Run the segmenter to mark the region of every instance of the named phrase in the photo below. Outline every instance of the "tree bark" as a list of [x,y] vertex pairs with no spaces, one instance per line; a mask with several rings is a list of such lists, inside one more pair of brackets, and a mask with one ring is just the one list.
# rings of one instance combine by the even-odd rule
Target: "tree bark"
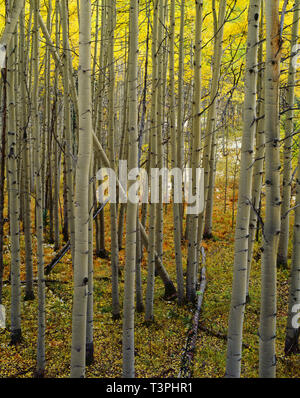
[[271,378],[276,376],[276,361],[275,350],[276,328],[276,258],[280,228],[280,206],[281,202],[280,195],[280,148],[279,141],[280,137],[279,130],[279,87],[281,51],[280,46],[279,0],[274,0],[265,2],[266,26],[266,58],[265,81],[265,120],[266,142],[266,153],[265,157],[266,171],[265,181],[266,187],[266,207],[263,242],[262,267],[261,300],[259,338],[259,375],[263,378]]
[[[135,378],[134,353],[134,304],[135,282],[136,252],[136,238],[137,204],[129,200],[127,204],[126,233],[126,251],[125,274],[124,297],[123,324],[123,378]],[[129,143],[128,164],[129,170],[137,169],[138,165],[138,136],[137,113],[137,95],[138,73],[138,10],[139,4],[138,0],[130,0],[130,14],[129,45],[128,80],[129,90],[128,139]],[[129,181],[128,188],[129,190],[133,183]]]
[[88,283],[88,260],[89,254],[88,245],[89,237],[88,228],[89,210],[88,206],[89,184],[89,173],[91,153],[92,135],[92,125],[91,86],[91,4],[89,0],[80,0],[79,61],[78,90],[79,126],[79,141],[76,171],[75,202],[75,247],[74,270],[74,290],[72,324],[71,374],[72,378],[81,378],[85,376],[85,356],[87,307]]
[[230,377],[235,378],[240,377],[241,367],[242,345],[242,336],[245,304],[246,298],[248,247],[249,225],[252,181],[252,170],[255,134],[256,128],[256,101],[257,79],[257,57],[259,25],[259,20],[261,0],[251,0],[249,5],[246,65],[244,110],[244,123],[242,141],[240,178],[237,217],[236,221],[235,248],[232,293],[230,309],[228,332],[227,360],[226,365],[226,377]]

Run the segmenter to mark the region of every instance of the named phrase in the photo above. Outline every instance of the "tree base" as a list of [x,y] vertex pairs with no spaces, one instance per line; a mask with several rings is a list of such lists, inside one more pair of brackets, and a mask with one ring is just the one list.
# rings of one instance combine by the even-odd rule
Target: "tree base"
[[251,298],[249,294],[247,294],[246,297],[246,304],[250,304],[251,302]]
[[182,307],[186,305],[187,301],[186,302],[186,297],[184,296],[180,301],[178,298],[178,306]]
[[285,345],[285,355],[288,356],[294,354],[300,354],[300,349],[298,344],[299,334],[299,330],[298,330],[293,338],[286,338]]
[[104,259],[109,259],[109,257],[108,253],[104,248],[103,250],[99,250],[97,253],[97,257]]
[[136,306],[136,312],[139,313],[143,313],[145,310],[143,303],[138,303]]
[[93,342],[86,344],[86,366],[89,366],[94,363],[94,347]]
[[26,292],[24,297],[24,301],[33,301],[35,298],[34,292],[32,291],[30,292]]
[[155,322],[154,317],[153,315],[151,318],[151,319],[144,320],[146,321],[144,323],[146,327],[149,327]]
[[45,370],[35,370],[34,375],[33,377],[36,378],[41,379],[45,378]]
[[175,300],[177,297],[177,292],[175,287],[173,283],[174,282],[169,281],[169,282],[165,284],[165,290],[164,299],[170,301]]
[[21,329],[16,329],[18,330],[12,330],[11,333],[11,340],[9,344],[10,345],[16,345],[21,343],[22,341],[22,334]]
[[204,232],[203,237],[204,240],[209,240],[213,239],[213,234],[210,232]]
[[121,318],[121,317],[120,313],[116,314],[112,314],[112,320],[114,321],[122,319]]
[[277,268],[286,269],[288,268],[288,263],[287,258],[283,257],[285,256],[278,255],[277,258]]

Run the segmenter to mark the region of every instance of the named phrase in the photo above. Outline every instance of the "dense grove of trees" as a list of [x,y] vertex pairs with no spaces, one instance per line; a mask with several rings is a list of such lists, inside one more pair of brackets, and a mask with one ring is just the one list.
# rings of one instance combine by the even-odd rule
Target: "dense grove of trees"
[[[86,367],[95,361],[94,348],[98,343],[93,334],[94,302],[99,299],[94,292],[94,256],[109,260],[111,271],[111,313],[113,321],[122,320],[123,377],[135,378],[135,312],[143,313],[146,326],[155,323],[155,292],[157,277],[163,281],[166,300],[177,300],[178,307],[201,305],[199,280],[205,276],[203,246],[213,237],[217,166],[221,151],[226,157],[224,212],[227,207],[229,160],[234,166],[234,182],[239,176],[237,209],[232,209],[232,221],[235,226],[233,277],[227,337],[226,377],[241,377],[244,317],[246,305],[251,301],[250,284],[255,245],[260,241],[261,275],[259,341],[259,377],[276,377],[277,269],[290,269],[285,355],[298,353],[299,330],[295,324],[295,317],[300,305],[300,159],[298,147],[298,42],[300,1],[258,0],[194,0],[5,0],[0,3],[3,26],[0,42],[1,89],[0,236],[0,309],[3,318],[6,304],[9,315],[11,345],[21,344],[24,332],[21,320],[22,301],[38,300],[35,376],[44,377],[47,370],[46,353],[46,276],[67,251],[71,252],[73,283],[71,363],[70,377],[85,377]],[[190,199],[196,195],[201,174],[203,209],[193,213],[188,210],[197,200],[185,204],[183,191],[178,196],[174,174],[167,188],[171,204],[164,204],[165,193],[164,178],[159,179],[156,202],[151,196],[154,186],[151,179],[148,203],[119,199],[136,189],[135,177],[156,168],[182,171],[189,168]],[[102,203],[98,200],[99,172],[102,167],[116,172],[117,204],[108,199]],[[170,265],[164,256],[165,211],[172,210],[172,220],[175,281],[170,274]],[[49,244],[58,255],[49,266],[45,260],[44,245]],[[124,187],[120,166],[126,159],[131,176]],[[9,265],[5,260],[5,226],[9,224]],[[120,251],[125,248],[124,289],[121,285]],[[236,145],[237,159],[227,158],[229,145]],[[142,277],[142,260],[148,265],[145,284]],[[105,227],[105,209],[109,209],[109,232]],[[4,289],[9,289],[10,304],[4,303]],[[21,285],[25,282],[25,296],[21,296]],[[292,255],[289,249],[292,234]],[[4,286],[6,276],[10,283]]]

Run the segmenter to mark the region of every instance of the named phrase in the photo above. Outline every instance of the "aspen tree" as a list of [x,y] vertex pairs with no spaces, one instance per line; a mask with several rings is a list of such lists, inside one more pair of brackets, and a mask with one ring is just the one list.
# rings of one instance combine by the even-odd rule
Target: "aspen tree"
[[281,229],[278,248],[277,260],[277,264],[285,266],[287,265],[288,253],[290,214],[291,190],[292,164],[291,166],[292,158],[292,151],[294,127],[294,116],[295,90],[296,70],[294,65],[295,61],[293,53],[298,42],[299,24],[299,9],[300,3],[296,0],[294,4],[293,22],[291,36],[291,56],[289,62],[289,69],[287,87],[287,105],[288,109],[286,114],[284,148],[283,177],[283,193],[281,211]]
[[26,88],[27,84],[26,79],[27,75],[26,74],[25,31],[25,17],[24,10],[22,10],[20,16],[20,52],[19,56],[20,62],[20,100],[23,108],[20,115],[21,121],[21,129],[22,139],[24,140],[23,153],[23,159],[22,176],[24,193],[23,194],[24,206],[23,219],[23,223],[25,246],[26,281],[25,300],[34,300],[33,283],[33,266],[32,262],[31,219],[30,215],[31,207],[30,182],[31,167],[30,166],[30,150],[29,146],[30,142],[30,137],[27,125],[28,123],[28,114],[26,92]]
[[37,246],[38,276],[38,330],[37,353],[37,360],[36,377],[43,377],[45,370],[45,288],[44,269],[43,236],[43,193],[42,182],[41,147],[41,138],[39,120],[39,107],[38,100],[39,78],[39,26],[38,17],[40,4],[38,0],[32,0],[33,16],[33,51],[32,55],[33,69],[32,106],[32,134],[34,142],[34,152],[35,182],[36,200],[35,204],[36,212],[36,224]]
[[246,66],[244,110],[244,120],[242,142],[239,192],[236,224],[235,241],[235,250],[232,292],[229,320],[226,371],[226,377],[240,377],[241,367],[242,338],[243,322],[246,294],[249,226],[252,177],[252,168],[254,147],[256,111],[257,68],[257,57],[259,25],[259,20],[261,0],[251,0],[249,4]]
[[[167,124],[169,116],[167,105],[168,105],[167,100],[168,99],[167,94],[167,76],[168,72],[169,52],[169,36],[167,28],[168,16],[169,13],[168,0],[164,0],[163,9],[163,24],[162,22],[164,35],[163,38],[163,44],[162,49],[163,53],[162,68],[162,102],[163,106],[162,111],[162,123],[163,153],[163,164],[166,168],[169,160],[169,141],[167,133]],[[167,211],[167,206],[165,206],[165,211]]]
[[[45,190],[44,197],[45,207],[49,212],[49,243],[54,244],[54,228],[53,197],[53,183],[52,162],[51,155],[53,151],[52,148],[53,139],[52,128],[51,99],[51,57],[49,48],[46,45],[45,54],[45,66],[44,70],[45,90],[45,103],[44,134],[44,145],[43,158],[42,160],[44,164],[44,178]],[[47,26],[50,36],[52,33],[52,1],[48,1],[47,7],[48,11],[47,20]]]
[[[115,19],[115,0],[112,0],[108,6],[108,29],[109,39],[108,46],[108,63],[109,85],[109,91],[108,100],[109,104],[108,111],[108,124],[109,154],[110,166],[114,171],[115,167],[115,135],[114,131],[115,125],[115,111],[114,107],[115,95],[115,83],[114,60],[114,41]],[[111,260],[112,282],[112,315],[114,319],[120,319],[119,291],[118,284],[119,260],[118,235],[117,232],[117,205],[111,201],[110,204],[110,214],[111,236]]]
[[[192,146],[192,162],[191,166],[192,170],[192,193],[194,196],[196,192],[197,176],[197,169],[200,165],[200,153],[201,131],[201,80],[201,57],[202,37],[203,1],[199,0],[196,0],[195,41],[194,68],[193,104],[192,111],[193,118],[192,127],[192,135],[193,139]],[[186,293],[186,297],[188,301],[193,302],[196,297],[196,280],[197,258],[197,245],[198,239],[197,235],[198,227],[198,214],[193,214],[188,217],[188,249],[187,270]]]
[[263,378],[271,378],[276,376],[276,369],[275,343],[276,335],[276,258],[278,242],[280,231],[280,206],[281,202],[280,193],[280,157],[279,134],[279,89],[280,67],[281,50],[280,45],[279,0],[265,1],[266,28],[266,57],[265,80],[265,115],[266,149],[265,162],[266,174],[265,178],[266,192],[266,202],[263,241],[262,266],[261,299],[260,317],[259,338],[259,375]]
[[295,325],[293,325],[293,320],[296,314],[294,306],[299,305],[300,301],[300,263],[300,238],[299,234],[300,228],[300,209],[299,205],[300,201],[300,153],[299,151],[298,162],[298,168],[296,182],[296,201],[295,216],[294,227],[293,250],[291,269],[291,278],[289,291],[288,312],[287,324],[286,328],[285,347],[285,354],[288,355],[292,354],[299,353],[299,348],[298,344],[299,336],[299,328],[295,328]]
[[[208,196],[209,172],[210,174],[209,162],[211,153],[212,141],[212,137],[215,133],[213,129],[216,117],[216,108],[219,85],[219,81],[222,57],[223,49],[223,41],[224,25],[226,21],[226,9],[227,1],[225,0],[219,3],[218,25],[214,39],[213,73],[210,94],[210,105],[208,111],[205,131],[204,142],[202,166],[204,169],[204,205],[206,210],[207,196]],[[205,217],[205,211],[200,214],[198,224],[198,242],[201,242],[203,234]],[[213,0],[212,7],[215,11],[215,0]]]
[[[152,51],[152,85],[151,108],[151,115],[150,148],[150,169],[157,167],[157,104],[158,92],[157,88],[158,80],[158,70],[157,49],[158,27],[158,0],[154,0],[153,5]],[[146,297],[145,320],[150,323],[153,319],[153,301],[155,277],[155,252],[157,235],[156,234],[155,222],[157,210],[158,208],[155,203],[150,202],[149,209],[149,234],[148,257],[148,267],[147,282]]]
[[[2,103],[1,138],[1,154],[0,185],[4,188],[0,190],[0,304],[2,304],[3,280],[4,267],[3,254],[4,244],[3,240],[4,236],[4,202],[5,198],[4,189],[5,184],[6,148],[7,122],[7,85],[6,81],[7,75],[7,67],[1,71],[2,83],[3,86],[2,91]],[[6,8],[6,14],[8,11]]]
[[[58,84],[59,80],[58,61],[56,60],[55,64],[54,87],[54,91],[53,118],[54,118],[52,127],[54,136],[53,151],[53,162],[54,186],[53,201],[54,223],[54,250],[58,250],[60,242],[59,232],[59,194],[60,182],[59,161],[60,157],[58,153],[59,151],[59,147],[57,143],[58,133],[59,132],[58,125],[58,115],[59,111],[58,96]],[[58,49],[60,45],[60,34],[59,13],[58,0],[56,0],[55,5],[55,42]]]
[[[164,99],[165,97],[163,91],[163,43],[164,39],[163,30],[163,19],[164,9],[163,0],[158,0],[158,22],[157,45],[156,54],[158,66],[157,67],[157,106],[156,111],[157,115],[156,120],[156,134],[157,166],[160,170],[163,168],[163,136],[162,138],[163,131],[162,127],[163,123],[163,115]],[[159,179],[159,200],[156,206],[156,216],[155,220],[156,224],[156,250],[161,262],[163,259],[163,200],[162,183],[163,175]]]
[[[205,219],[204,236],[207,240],[213,238],[212,231],[213,211],[215,186],[215,181],[217,162],[216,154],[217,148],[217,143],[216,130],[212,137],[212,143],[210,161],[209,166],[211,171],[209,177],[209,184],[207,201]],[[214,126],[214,131],[216,128]]]
[[[93,104],[96,105],[98,101],[95,101],[96,86],[96,68],[97,62],[98,46],[99,26],[99,0],[96,0],[95,4],[96,12],[96,23],[95,28],[94,47],[93,61],[92,78],[92,96]],[[93,110],[93,114],[95,113]]]
[[[126,231],[126,251],[125,274],[124,297],[123,324],[123,378],[131,378],[135,377],[134,356],[134,296],[135,276],[136,254],[136,235],[137,204],[129,200],[127,206]],[[129,143],[128,164],[129,170],[137,169],[138,165],[138,137],[137,114],[137,94],[138,72],[138,9],[139,2],[136,0],[130,0],[129,37],[129,45],[128,78],[129,92],[128,137]],[[129,190],[132,184],[129,180]]]
[[[175,31],[175,0],[172,0],[170,8],[170,34],[169,73],[169,84],[170,106],[170,123],[171,137],[172,159],[172,168],[177,167],[177,151],[175,117],[175,83],[174,50],[175,45],[174,41]],[[174,233],[175,258],[176,264],[177,286],[177,296],[179,305],[182,305],[184,301],[184,284],[182,262],[181,239],[181,229],[180,208],[180,204],[174,202],[174,182],[173,180],[173,211]]]
[[8,189],[9,209],[10,229],[11,251],[11,339],[11,344],[16,344],[20,342],[22,338],[21,327],[21,295],[20,270],[20,200],[18,180],[17,159],[16,143],[17,139],[16,124],[16,101],[14,87],[14,80],[16,77],[16,47],[17,25],[15,25],[15,31],[12,38],[7,46],[7,77],[6,81],[7,87],[7,163]]
[[10,1],[12,7],[10,9],[10,13],[9,20],[7,20],[5,26],[4,31],[0,39],[0,45],[5,45],[7,49],[9,47],[8,46],[15,33],[19,18],[21,12],[24,7],[25,3],[25,0],[16,0],[13,2]]
[[257,117],[258,119],[256,129],[256,145],[255,160],[253,168],[253,178],[251,198],[252,198],[252,204],[250,212],[249,237],[248,240],[248,254],[247,277],[246,298],[246,302],[250,301],[249,287],[251,267],[255,237],[257,229],[258,217],[261,200],[261,195],[263,178],[264,166],[265,147],[264,114],[264,101],[263,78],[264,75],[263,70],[263,26],[264,16],[263,7],[261,7],[260,39],[260,44],[258,52],[258,65],[260,65],[257,82]]
[[88,245],[89,238],[88,228],[89,210],[88,206],[89,184],[89,173],[91,153],[92,137],[92,115],[91,92],[91,3],[87,0],[81,0],[79,9],[80,15],[79,48],[78,96],[79,120],[79,138],[78,155],[76,169],[75,204],[75,247],[74,270],[74,290],[72,324],[71,374],[71,378],[79,378],[85,376],[85,356],[87,307],[88,261],[89,254]]
[[68,17],[66,0],[62,0],[60,4],[61,21],[62,31],[62,38],[63,51],[62,55],[63,69],[63,83],[64,91],[63,89],[64,107],[64,134],[65,140],[64,144],[65,149],[64,158],[66,165],[66,182],[67,204],[67,215],[71,246],[72,260],[74,257],[74,248],[75,234],[74,215],[73,192],[73,168],[72,163],[73,151],[71,125],[71,109],[70,107],[71,101],[69,73],[70,68],[69,63],[69,58],[68,54],[69,50],[68,37]]
[[178,95],[177,118],[177,140],[178,144],[177,149],[177,164],[180,169],[182,169],[184,160],[183,155],[184,150],[183,146],[183,100],[184,92],[183,94],[184,70],[184,35],[185,13],[185,1],[181,0],[180,7],[180,24],[179,45],[179,49],[178,84]]
[[140,229],[138,215],[138,211],[137,213],[137,225],[136,229],[137,233],[136,250],[136,310],[139,314],[140,313],[144,312],[143,293],[142,288],[142,281],[141,266],[143,250],[142,245]]
[[[214,184],[214,179],[215,171],[214,173],[215,159],[215,152],[216,130],[215,132],[216,124],[216,120],[213,121],[212,130],[211,151],[209,159],[209,169],[210,171],[209,176],[207,196],[206,205],[205,219],[204,232],[203,237],[206,239],[211,239],[212,237],[211,231],[212,227],[212,218],[213,206]],[[213,7],[214,33],[214,37],[217,37],[218,33],[218,20],[216,11],[214,6],[216,4],[213,0]],[[216,113],[217,115],[217,110]]]
[[[124,221],[126,210],[126,203],[121,203],[119,206],[119,211],[118,230],[118,242],[119,250],[123,249],[122,248],[123,236],[124,225]],[[124,149],[123,156],[121,157],[122,161],[124,159],[128,159],[128,135],[126,132],[126,136],[124,140],[125,146],[124,144]],[[127,105],[123,112],[129,113],[128,112]],[[128,130],[128,124],[126,120],[125,128]]]
[[[181,169],[183,168],[184,158],[184,126],[183,122],[184,114],[184,108],[183,104],[184,100],[184,44],[185,42],[184,37],[185,15],[185,0],[181,0],[180,7],[180,27],[179,40],[178,79],[178,86],[177,121],[177,125],[176,136],[178,145],[177,146],[177,161],[176,166]],[[180,210],[180,234],[182,239],[184,209],[182,204],[179,204]]]
[[94,341],[93,337],[94,311],[93,304],[94,300],[93,291],[94,286],[93,281],[94,268],[93,265],[93,187],[94,183],[93,178],[93,172],[94,168],[93,159],[93,155],[91,155],[90,173],[89,188],[89,208],[88,231],[88,248],[89,252],[88,257],[88,288],[87,311],[86,339],[86,365],[91,365],[94,361]]
[[[299,283],[300,277],[299,272],[300,268],[299,263],[300,253],[299,236],[300,214],[299,207],[296,207],[295,212],[294,234],[293,243],[293,251],[291,269],[291,278],[289,291],[288,312],[286,331],[285,344],[285,354],[288,355],[295,354],[299,354],[299,347],[298,343],[299,337],[299,326],[297,329],[293,323],[293,319],[297,319],[297,304],[298,306],[300,301],[299,288]],[[299,191],[300,193],[299,182],[300,180],[299,171],[297,172],[296,189],[296,201],[299,205],[300,198]],[[300,160],[298,160],[298,168],[300,165]]]
[[[42,74],[43,76],[45,92],[41,102],[43,111],[43,119],[40,126],[41,134],[41,164],[42,190],[44,219],[49,225],[49,243],[53,243],[53,227],[51,218],[52,214],[52,203],[51,182],[51,175],[46,176],[49,171],[49,157],[47,156],[47,152],[52,150],[48,147],[48,140],[51,140],[50,127],[50,64],[49,49],[47,45],[43,59],[44,69]],[[51,7],[48,2],[47,28],[51,36]],[[45,229],[46,231],[46,224]]]
[[[149,44],[150,22],[149,18],[148,1],[146,4],[147,26],[146,48],[145,61],[144,84],[143,90],[142,107],[142,112],[139,129],[138,136],[138,167],[140,168],[142,146],[143,142],[143,137],[145,125],[145,121],[147,109],[146,101],[147,93],[147,89],[149,54]],[[143,248],[141,236],[139,217],[139,208],[137,211],[136,238],[136,276],[135,278],[136,282],[135,286],[136,290],[136,311],[140,313],[144,312],[145,308],[144,306],[143,297],[142,276],[141,267],[143,255]],[[126,73],[124,87],[124,94],[125,92],[127,97],[126,91],[128,90],[128,78],[127,80],[128,73]],[[144,203],[142,207],[141,223],[143,223],[143,219],[145,212],[145,207],[148,204]],[[127,102],[125,98],[124,109],[123,115],[125,119]],[[128,150],[128,142],[126,147]],[[128,135],[126,137],[128,140]],[[128,152],[127,157],[128,159]],[[124,142],[124,136],[123,139]],[[148,165],[149,168],[149,162]]]
[[[293,306],[300,303],[300,291],[299,287],[300,275],[300,267],[299,263],[300,259],[300,209],[299,205],[300,201],[300,153],[299,151],[298,160],[298,168],[296,180],[296,201],[294,226],[293,249],[289,295],[288,316],[287,320],[285,344],[285,354],[299,353],[298,341],[299,337],[299,327],[297,330],[293,324],[293,318],[295,314]],[[293,108],[294,102],[294,87],[296,70],[295,65],[295,59],[296,55],[293,46],[297,43],[299,27],[300,7],[300,1],[296,0],[294,3],[294,11],[292,31],[291,50],[291,55],[289,71],[288,94],[288,105]],[[291,109],[287,117],[288,121],[286,125],[286,134],[292,135],[294,129],[293,112]]]
[[[102,0],[101,5],[101,45],[99,59],[99,66],[100,70],[98,82],[97,105],[95,112],[97,112],[95,116],[95,130],[98,138],[102,139],[101,134],[103,134],[102,129],[104,124],[103,121],[103,104],[105,89],[105,81],[106,63],[105,59],[107,52],[107,44],[106,35],[107,21],[106,0]],[[99,226],[97,221],[96,224],[96,231],[97,253],[98,257],[106,258],[107,256],[105,248],[105,244],[104,217],[104,213],[105,212],[101,211],[99,217]],[[94,162],[98,166],[102,165],[96,161]]]

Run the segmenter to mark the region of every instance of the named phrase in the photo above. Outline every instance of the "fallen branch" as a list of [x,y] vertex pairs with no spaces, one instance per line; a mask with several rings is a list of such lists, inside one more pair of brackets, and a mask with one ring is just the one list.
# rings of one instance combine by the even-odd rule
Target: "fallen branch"
[[[67,284],[70,282],[66,281],[55,280],[49,279],[45,279],[45,283],[47,284],[48,283],[56,283]],[[9,280],[5,280],[4,282],[3,280],[3,284],[11,284],[11,281]],[[33,281],[34,284],[37,284],[38,283],[38,279],[35,278]],[[21,285],[24,285],[28,282],[24,281],[20,281]]]
[[45,269],[45,275],[49,275],[50,273],[53,269],[61,260],[70,249],[70,241],[68,241],[58,254],[57,254],[51,262],[51,263],[46,266]]
[[[201,324],[199,326],[199,330],[200,330],[206,333],[207,335],[221,339],[225,341],[227,341],[227,335],[225,334],[223,334],[217,331],[212,330],[208,328]],[[248,344],[244,343],[242,344],[243,348],[249,349],[251,348]]]

